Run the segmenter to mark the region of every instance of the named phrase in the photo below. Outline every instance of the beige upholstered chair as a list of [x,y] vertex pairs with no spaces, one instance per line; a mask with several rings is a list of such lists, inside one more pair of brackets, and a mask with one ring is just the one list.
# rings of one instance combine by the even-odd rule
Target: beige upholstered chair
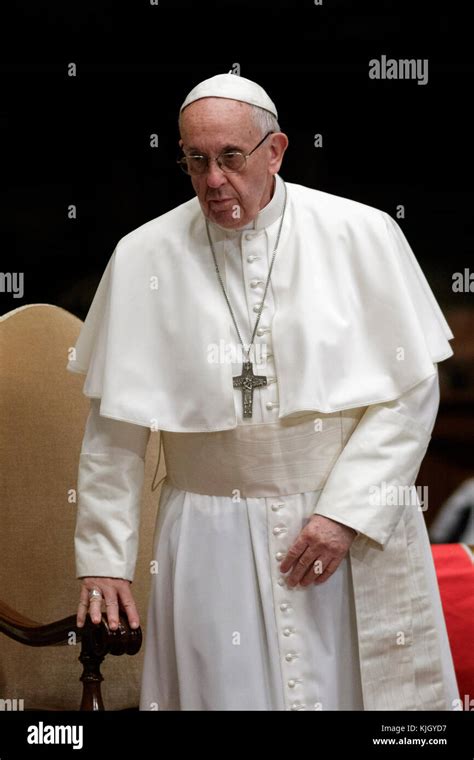
[[[80,584],[75,577],[73,534],[75,525],[76,504],[71,495],[76,487],[80,448],[90,402],[82,393],[83,375],[74,375],[66,370],[67,350],[75,344],[82,322],[63,309],[45,303],[18,308],[0,318],[0,692],[3,706],[15,709],[78,710],[81,703],[81,642],[59,646],[28,646],[10,637],[21,615],[44,626],[71,617],[66,628],[73,631]],[[155,474],[160,435],[152,432],[148,446],[142,508],[139,556],[133,587],[141,618],[141,630],[145,629],[150,576],[149,567],[159,491],[150,487],[164,476],[164,462],[161,456],[159,472]],[[106,656],[101,666],[103,702],[107,711],[138,707],[143,647],[133,656]],[[42,630],[43,638],[58,635],[61,624]],[[90,626],[103,637],[109,635],[104,621],[98,626]],[[136,637],[131,651],[138,649]],[[29,631],[27,621],[22,629]]]

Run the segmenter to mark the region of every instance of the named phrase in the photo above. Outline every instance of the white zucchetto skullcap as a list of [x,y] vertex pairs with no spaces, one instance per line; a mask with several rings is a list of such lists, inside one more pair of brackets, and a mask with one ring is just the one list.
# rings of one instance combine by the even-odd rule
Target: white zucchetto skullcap
[[198,84],[189,92],[180,108],[180,112],[187,106],[196,100],[207,97],[218,97],[242,101],[262,108],[272,113],[278,119],[277,109],[275,105],[261,86],[250,80],[235,74],[223,73],[212,77],[203,81]]

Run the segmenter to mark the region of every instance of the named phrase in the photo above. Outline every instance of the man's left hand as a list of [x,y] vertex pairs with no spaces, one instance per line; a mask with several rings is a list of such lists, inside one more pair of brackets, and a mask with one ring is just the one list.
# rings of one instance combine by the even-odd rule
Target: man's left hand
[[299,583],[304,587],[314,583],[319,584],[327,580],[335,571],[347,553],[356,535],[356,531],[348,526],[318,514],[312,516],[307,524],[288,551],[280,566],[280,572],[285,573],[292,568],[292,572],[287,578],[287,583],[291,588]]

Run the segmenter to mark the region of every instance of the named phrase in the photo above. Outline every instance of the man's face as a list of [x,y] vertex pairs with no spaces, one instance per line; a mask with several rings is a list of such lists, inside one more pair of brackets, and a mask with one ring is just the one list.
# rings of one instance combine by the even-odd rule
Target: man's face
[[[278,172],[288,140],[282,132],[269,135],[259,148],[248,158],[244,170],[237,173],[224,173],[215,161],[211,161],[206,172],[201,175],[192,175],[191,180],[204,214],[210,220],[226,228],[239,228],[251,222],[272,197],[274,174]],[[251,113],[251,107],[246,103],[229,99],[210,97],[195,101],[184,109],[182,116],[180,146],[186,154],[196,153],[215,158],[224,150],[240,150],[246,155],[259,143],[263,136],[259,127],[254,124]]]

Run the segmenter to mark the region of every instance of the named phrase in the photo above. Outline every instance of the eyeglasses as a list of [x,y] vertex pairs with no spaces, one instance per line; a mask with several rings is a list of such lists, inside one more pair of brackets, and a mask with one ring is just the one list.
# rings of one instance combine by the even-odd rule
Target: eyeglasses
[[[242,171],[246,165],[247,159],[264,141],[274,130],[267,133],[257,145],[247,155],[239,151],[223,151],[215,159],[217,164],[221,170],[226,173],[233,173]],[[211,159],[206,155],[194,154],[183,157],[177,161],[185,173],[191,175],[201,175],[207,172]]]

